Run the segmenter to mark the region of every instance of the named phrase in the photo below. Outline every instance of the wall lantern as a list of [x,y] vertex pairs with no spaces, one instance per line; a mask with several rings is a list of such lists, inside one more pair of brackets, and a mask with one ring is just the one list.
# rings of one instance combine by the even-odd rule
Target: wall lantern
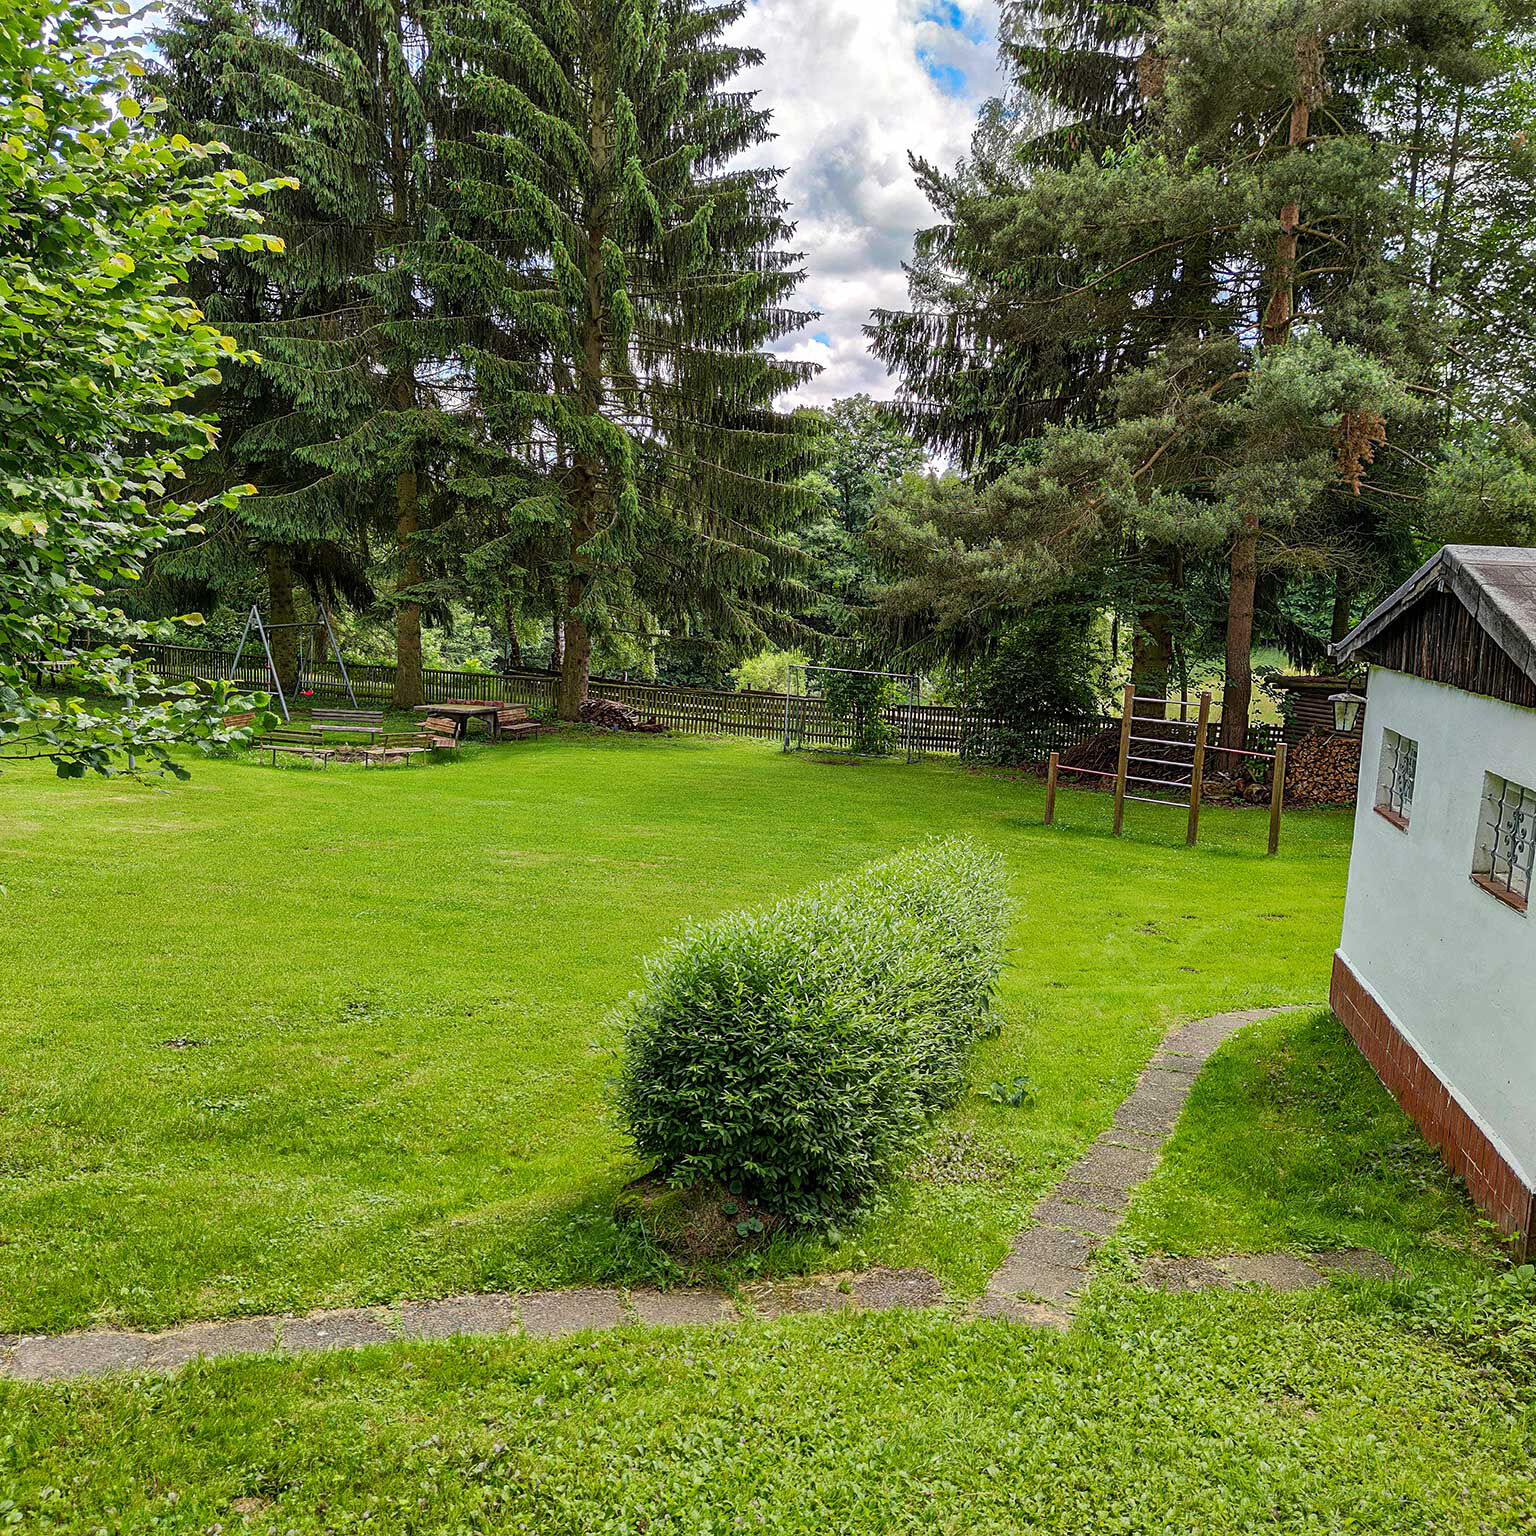
[[1333,706],[1335,727],[1339,734],[1348,735],[1354,732],[1367,700],[1360,695],[1349,691],[1330,696],[1330,702]]

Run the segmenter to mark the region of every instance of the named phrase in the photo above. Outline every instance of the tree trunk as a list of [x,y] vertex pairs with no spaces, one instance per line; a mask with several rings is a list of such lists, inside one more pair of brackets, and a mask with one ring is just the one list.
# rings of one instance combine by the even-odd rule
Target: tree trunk
[[1155,610],[1138,614],[1132,638],[1132,662],[1131,677],[1137,698],[1132,714],[1150,718],[1163,718],[1166,706],[1162,702],[1168,695],[1174,650],[1171,626],[1165,613]]
[[[1224,749],[1242,750],[1246,745],[1252,690],[1252,654],[1257,577],[1258,515],[1246,514],[1230,554],[1230,588],[1225,657],[1225,685],[1219,745]],[[1236,766],[1236,760],[1229,758],[1222,765],[1229,769]]]
[[[1258,566],[1257,561],[1260,526],[1257,512],[1245,512],[1234,540],[1230,560],[1231,579],[1227,621],[1225,681],[1220,740],[1222,748],[1241,750],[1246,744],[1252,693],[1252,651]],[[1288,344],[1294,316],[1294,290],[1300,217],[1299,202],[1291,201],[1281,207],[1270,281],[1270,296],[1261,319],[1261,339],[1265,352]],[[1302,31],[1295,44],[1293,97],[1287,141],[1293,152],[1301,150],[1310,136],[1310,113],[1322,94],[1322,42],[1316,33]],[[1223,764],[1230,768],[1237,761],[1228,757]]]
[[565,646],[565,627],[563,618],[557,609],[552,618],[552,636],[551,669],[557,675],[562,672]]
[[[1291,201],[1281,207],[1279,218],[1280,226],[1270,280],[1270,298],[1262,318],[1261,335],[1265,349],[1283,346],[1288,341],[1294,314],[1294,286],[1300,217],[1299,202]],[[1295,78],[1287,144],[1294,151],[1304,146],[1310,135],[1310,116],[1314,103],[1321,98],[1322,41],[1314,33],[1304,32],[1297,37],[1294,59]]]
[[[404,601],[396,607],[396,667],[392,705],[396,710],[409,710],[425,701],[422,671],[421,610],[418,602]],[[419,486],[417,472],[412,467],[396,478],[396,528],[399,571],[396,593],[409,592],[420,583],[422,576],[415,538],[419,525]]]
[[298,629],[291,627],[296,621],[294,594],[295,581],[290,549],[282,544],[270,543],[266,547],[266,569],[268,593],[267,622],[273,662],[280,685],[291,704],[298,673]]
[[311,631],[311,649],[312,667],[333,662],[335,658],[332,654],[327,633],[326,617],[328,612],[328,601],[322,594],[315,599],[315,616]]
[[505,603],[504,608],[504,623],[507,652],[507,670],[512,671],[521,671],[524,665],[514,610],[510,603]]
[[[592,419],[602,414],[605,393],[604,332],[607,305],[604,275],[604,250],[608,234],[607,184],[613,156],[609,118],[612,106],[605,63],[600,60],[594,72],[589,119],[589,147],[597,193],[590,202],[584,233],[584,274],[587,304],[582,323],[582,345],[577,364],[577,394],[582,414]],[[591,659],[591,635],[580,609],[595,576],[589,545],[600,525],[599,509],[607,487],[607,466],[589,451],[578,449],[574,456],[571,500],[574,514],[570,534],[570,565],[565,594],[565,635],[559,690],[559,718],[575,722],[587,697]]]
[[1353,594],[1341,576],[1335,579],[1330,636],[1332,642],[1337,643],[1347,635],[1352,627],[1351,623]]
[[[413,446],[411,463],[396,476],[397,594],[413,590],[423,578],[415,539],[419,528],[419,461]],[[392,704],[396,710],[410,710],[424,701],[422,670],[420,603],[406,601],[396,605],[396,667]],[[391,216],[397,237],[404,241],[411,232],[411,191],[408,150],[402,104],[386,61],[384,77],[391,144]],[[397,360],[390,363],[389,402],[395,413],[412,413],[416,408],[414,363]],[[396,41],[403,49],[405,16],[399,9],[394,16]],[[415,309],[408,299],[407,312]]]
[[560,674],[558,708],[559,718],[566,721],[580,720],[580,709],[588,697],[591,657],[591,637],[583,620],[573,612],[565,620],[565,637]]

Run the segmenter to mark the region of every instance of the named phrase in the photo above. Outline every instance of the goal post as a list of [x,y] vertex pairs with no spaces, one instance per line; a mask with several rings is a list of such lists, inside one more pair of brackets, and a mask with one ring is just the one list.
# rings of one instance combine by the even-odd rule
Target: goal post
[[921,700],[921,678],[916,674],[800,663],[790,665],[786,682],[783,745],[785,753],[818,748],[840,749],[856,756],[894,756],[904,752],[909,763],[918,757],[920,739],[916,712]]

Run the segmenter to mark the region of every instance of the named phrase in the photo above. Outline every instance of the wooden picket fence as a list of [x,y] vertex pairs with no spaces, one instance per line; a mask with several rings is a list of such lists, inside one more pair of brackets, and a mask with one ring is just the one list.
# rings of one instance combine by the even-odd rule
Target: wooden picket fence
[[[995,755],[998,740],[1006,740],[1011,758],[1043,762],[1050,752],[1064,750],[1117,722],[1105,715],[1060,715],[1005,728],[974,711],[937,705],[897,705],[887,712],[900,748],[983,760]],[[594,677],[592,694],[613,700],[679,733],[781,740],[784,734],[786,701],[783,693],[718,690]],[[422,677],[426,703],[469,697],[522,705],[538,713],[554,712],[558,682],[552,674],[533,672],[489,673],[426,668]],[[166,681],[229,679],[257,690],[266,687],[265,659],[245,656],[231,675],[232,651],[144,643],[138,651]],[[848,749],[852,739],[848,726],[829,716],[821,699],[794,699],[797,742],[820,749]],[[347,672],[359,702],[387,702],[394,690],[393,666],[347,662]],[[346,694],[338,666],[329,661],[305,664],[305,687],[328,702]]]

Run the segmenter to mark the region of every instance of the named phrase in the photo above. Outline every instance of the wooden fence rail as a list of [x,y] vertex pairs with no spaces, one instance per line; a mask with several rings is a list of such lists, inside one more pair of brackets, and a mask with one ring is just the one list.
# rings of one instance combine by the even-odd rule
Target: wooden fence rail
[[[1001,743],[1011,760],[1044,762],[1052,751],[1064,751],[1119,721],[1108,715],[1059,715],[1005,726],[972,710],[934,705],[897,705],[887,713],[900,745],[921,752],[984,759],[995,756]],[[613,700],[680,733],[781,740],[786,722],[784,693],[718,690],[594,677],[592,694]],[[555,710],[558,680],[551,674],[532,672],[492,673],[425,668],[422,675],[426,703],[469,697],[522,705],[541,713]],[[230,679],[232,651],[143,643],[136,649],[166,681]],[[795,699],[796,738],[815,748],[847,749],[853,741],[848,726],[829,717],[821,699]],[[347,672],[358,700],[387,702],[393,693],[395,670],[391,665],[347,662]],[[333,661],[305,663],[305,687],[317,697],[345,696],[340,670]],[[231,679],[251,689],[267,689],[264,657],[253,661],[246,656]],[[1278,728],[1256,727],[1264,746],[1263,732]]]

